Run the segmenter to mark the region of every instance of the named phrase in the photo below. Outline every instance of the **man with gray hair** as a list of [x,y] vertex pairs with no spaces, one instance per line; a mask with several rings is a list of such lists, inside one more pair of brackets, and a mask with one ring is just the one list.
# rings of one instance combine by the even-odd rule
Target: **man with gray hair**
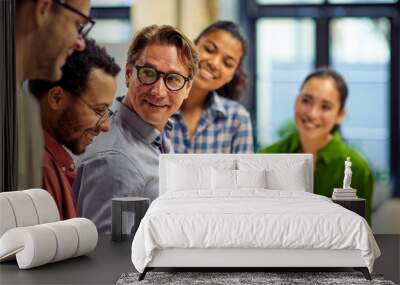
[[81,215],[90,219],[95,223],[99,231],[109,233],[111,229],[111,201],[113,197],[136,196],[148,197],[151,201],[158,196],[158,157],[160,153],[167,153],[173,150],[166,134],[172,126],[169,117],[179,109],[184,99],[186,99],[192,86],[192,80],[197,72],[198,64],[198,54],[193,43],[178,30],[170,26],[157,26],[153,25],[145,28],[138,32],[129,48],[125,74],[125,78],[128,89],[127,94],[121,101],[117,101],[115,108],[116,114],[111,120],[111,132],[100,134],[81,159],[75,184],[74,191],[78,197],[78,209]]

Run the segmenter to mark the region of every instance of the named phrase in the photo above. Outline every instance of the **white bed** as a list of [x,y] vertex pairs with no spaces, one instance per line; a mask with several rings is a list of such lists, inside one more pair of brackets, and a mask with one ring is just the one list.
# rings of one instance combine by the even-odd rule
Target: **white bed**
[[312,156],[305,154],[245,155],[211,155],[169,154],[160,156],[160,197],[153,202],[141,223],[132,243],[132,262],[143,278],[147,270],[156,267],[303,267],[347,267],[364,268],[363,274],[368,278],[373,266],[374,260],[381,254],[367,222],[358,215],[331,202],[328,198],[313,194],[313,171]]

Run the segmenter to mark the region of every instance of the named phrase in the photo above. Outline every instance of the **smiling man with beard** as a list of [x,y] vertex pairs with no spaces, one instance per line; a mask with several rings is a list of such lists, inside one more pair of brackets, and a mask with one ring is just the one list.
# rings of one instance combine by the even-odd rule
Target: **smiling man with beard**
[[85,51],[75,51],[67,60],[62,70],[62,78],[58,81],[53,83],[41,80],[30,80],[29,89],[39,101],[41,110],[41,116],[45,145],[43,165],[43,183],[42,187],[51,193],[56,202],[62,219],[68,219],[78,216],[75,198],[72,191],[72,186],[76,177],[75,167],[71,157],[64,147],[74,154],[82,154],[86,148],[100,132],[106,132],[110,129],[109,118],[112,113],[108,111],[116,92],[116,77],[120,70],[113,58],[108,55],[104,48],[99,47],[94,40],[85,40],[86,47]]
[[143,196],[154,200],[158,195],[158,157],[160,153],[166,153],[171,151],[171,145],[165,134],[171,127],[169,120],[172,114],[178,110],[182,103],[187,97],[191,88],[193,78],[197,71],[198,55],[192,42],[180,32],[171,26],[150,26],[140,31],[135,37],[129,49],[125,73],[125,78],[128,91],[124,99],[115,103],[116,114],[111,121],[112,128],[110,132],[101,134],[88,149],[79,166],[77,179],[73,191],[78,194],[78,208],[81,215],[90,219],[95,223],[99,231],[109,233],[111,229],[111,201],[113,197],[136,196]]

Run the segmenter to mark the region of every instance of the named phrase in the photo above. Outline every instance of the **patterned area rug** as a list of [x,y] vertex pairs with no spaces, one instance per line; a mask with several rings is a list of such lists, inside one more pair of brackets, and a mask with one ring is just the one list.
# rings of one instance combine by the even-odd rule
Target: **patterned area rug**
[[230,285],[235,284],[239,285],[246,284],[277,284],[291,285],[304,284],[322,284],[327,285],[363,284],[396,285],[392,281],[384,280],[382,276],[372,274],[373,281],[366,280],[361,272],[148,272],[144,280],[138,281],[139,273],[132,273],[122,274],[116,285],[129,285],[138,284],[142,285],[149,284],[155,284],[159,285],[168,284],[178,285],[195,284],[215,284]]

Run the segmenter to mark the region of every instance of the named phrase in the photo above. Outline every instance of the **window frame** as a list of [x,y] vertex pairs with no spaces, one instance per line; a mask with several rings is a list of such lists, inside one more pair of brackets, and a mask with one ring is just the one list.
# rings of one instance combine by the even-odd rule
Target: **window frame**
[[97,6],[91,8],[91,17],[96,20],[97,19],[112,19],[129,20],[130,18],[130,7],[128,6],[123,6],[107,7]]
[[[331,19],[338,18],[349,17],[388,18],[390,22],[390,52],[389,75],[389,112],[388,116],[390,137],[389,142],[390,172],[394,182],[394,196],[400,196],[400,0],[395,3],[375,3],[377,4],[366,3],[336,4],[330,3],[326,0],[321,4],[258,4],[256,0],[249,0],[245,1],[241,1],[240,20],[248,36],[249,44],[249,53],[245,63],[249,71],[249,76],[250,82],[255,82],[256,66],[256,23],[259,18],[275,18],[279,17],[294,18],[313,18],[316,22],[316,45],[315,67],[324,66],[329,66],[330,62],[330,31],[329,26]],[[257,99],[255,86],[250,86],[248,98],[243,103],[251,110],[256,110]],[[257,136],[255,128],[253,129],[256,147],[258,147]],[[255,125],[256,115],[252,111],[252,117],[253,125]]]
[[0,45],[0,64],[1,68],[0,77],[0,112],[1,116],[0,120],[1,130],[0,148],[1,153],[0,158],[0,192],[5,191],[13,191],[17,190],[17,144],[16,103],[16,81],[15,50],[16,46],[15,41],[15,26],[14,22],[15,16],[15,1],[0,1],[0,42],[5,43]]

